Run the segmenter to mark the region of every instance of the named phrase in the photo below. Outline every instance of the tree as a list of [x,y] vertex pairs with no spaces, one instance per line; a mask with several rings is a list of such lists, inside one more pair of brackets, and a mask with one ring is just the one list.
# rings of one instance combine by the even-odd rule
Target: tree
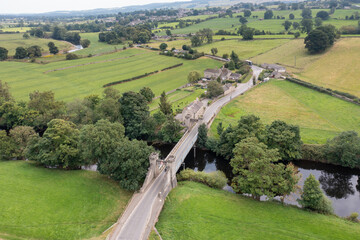
[[294,38],[296,38],[296,39],[300,37],[301,33],[300,35],[300,32],[295,32],[294,34]]
[[161,43],[159,47],[162,51],[166,50],[168,46],[166,43]]
[[89,164],[100,164],[110,159],[113,152],[117,146],[118,143],[124,141],[125,137],[125,129],[123,125],[119,123],[112,123],[107,120],[99,120],[96,124],[92,125],[86,125],[81,128],[79,138],[79,149],[81,149],[81,156],[84,163]]
[[265,126],[261,123],[260,119],[254,115],[247,115],[241,117],[236,126],[230,126],[224,130],[220,136],[220,140],[218,145],[218,149],[216,149],[216,153],[226,158],[227,159],[231,159],[233,156],[233,150],[236,144],[242,140],[248,137],[255,137],[260,140],[264,139],[265,133]]
[[80,41],[81,46],[84,48],[88,48],[90,46],[91,42],[91,41],[87,39],[84,39]]
[[284,27],[286,32],[287,31],[288,31],[292,25],[292,22],[291,22],[287,20],[282,24]]
[[311,19],[312,17],[312,13],[311,9],[307,8],[304,8],[302,11],[301,15],[303,19]]
[[320,27],[321,26],[323,22],[321,18],[316,17],[315,20],[315,25],[316,27]]
[[213,42],[213,35],[214,35],[213,31],[209,28],[206,28],[199,30],[197,33],[198,36],[200,37],[201,43],[205,42],[205,39],[208,44]]
[[324,152],[326,157],[329,161],[347,167],[354,168],[360,166],[360,138],[357,133],[353,131],[343,132],[326,143]]
[[7,83],[5,82],[4,84],[0,79],[0,105],[2,105],[4,101],[5,102],[12,101],[14,100],[10,92],[10,89]]
[[295,17],[293,13],[290,13],[289,15],[289,19],[293,20]]
[[255,29],[251,28],[246,28],[243,32],[242,34],[243,40],[253,40],[253,36],[255,31]]
[[179,121],[175,119],[172,115],[167,115],[166,120],[161,129],[160,134],[162,141],[169,143],[174,143],[178,141],[181,137],[180,130],[181,132],[182,128]]
[[27,49],[28,57],[33,58],[37,57],[41,57],[42,56],[41,49],[39,46],[35,45],[36,46],[32,46],[28,48]]
[[285,3],[280,3],[279,5],[279,9],[283,11],[284,9],[285,11],[287,7]]
[[301,156],[301,148],[302,144],[300,135],[300,131],[298,126],[291,125],[279,120],[275,120],[277,121],[272,122],[270,126],[267,126],[266,137],[266,145],[270,148],[274,149],[278,149],[280,157],[284,160],[288,160],[299,159]]
[[299,4],[297,3],[292,3],[291,5],[291,9],[294,10],[300,9],[299,8]]
[[81,36],[80,35],[78,32],[67,32],[65,35],[65,41],[67,41],[74,44],[75,45],[80,45]]
[[150,116],[149,109],[146,98],[139,93],[131,92],[125,92],[120,99],[121,107],[121,114],[124,120],[125,133],[130,139],[141,138],[143,133],[145,123]]
[[306,47],[310,53],[319,53],[325,51],[325,50],[329,45],[330,43],[327,34],[320,30],[316,29],[314,30],[312,30],[305,39],[304,41],[305,45],[305,49]]
[[192,83],[197,83],[201,78],[201,74],[197,71],[191,71],[188,76],[188,82],[194,84]]
[[230,59],[235,62],[238,62],[239,60],[239,58],[237,54],[233,51],[232,52],[230,56]]
[[206,147],[207,139],[208,141],[208,135],[207,137],[208,130],[206,126],[206,124],[202,123],[199,127],[198,131],[198,135],[197,144],[199,147],[204,148]]
[[213,48],[211,50],[213,56],[214,54],[214,56],[218,53],[218,49],[217,48]]
[[199,36],[195,35],[196,36],[191,37],[191,46],[193,47],[197,47],[202,45],[202,44],[201,40]]
[[241,16],[240,15],[239,22],[242,24],[246,24],[248,21],[245,17]]
[[166,35],[169,36],[173,35],[172,34],[171,30],[167,29],[166,31]]
[[24,33],[23,36],[24,39],[29,39],[30,37],[28,33]]
[[246,9],[244,11],[244,17],[250,17],[252,13],[250,10]]
[[330,17],[328,12],[326,11],[319,11],[318,13],[317,11],[316,17],[321,19],[324,20],[328,20],[329,18]]
[[53,29],[52,38],[58,40],[64,40],[65,38],[66,33],[66,29],[62,27],[56,26]]
[[305,181],[303,189],[303,192],[300,200],[298,200],[302,207],[308,209],[319,212],[329,214],[333,212],[333,211],[330,200],[324,195],[320,188],[320,184],[311,173],[308,178]]
[[155,95],[151,89],[152,88],[147,87],[143,87],[139,92],[140,94],[144,96],[148,103],[152,102],[152,100],[155,96]]
[[264,19],[272,19],[273,17],[273,11],[271,10],[267,10],[264,14]]
[[9,160],[13,158],[16,147],[15,143],[13,141],[7,134],[5,130],[0,130],[0,160]]
[[168,102],[167,97],[165,91],[163,91],[160,97],[160,101],[159,105],[160,111],[164,113],[166,115],[171,115],[173,112],[172,107],[170,102]]
[[301,26],[300,25],[298,22],[293,22],[292,24],[294,29],[296,30],[297,29]]
[[22,59],[26,58],[28,54],[26,49],[23,47],[17,47],[16,50],[16,52],[14,56],[15,59]]
[[207,94],[209,98],[214,98],[218,96],[219,96],[224,93],[224,91],[221,84],[216,81],[211,81],[208,85],[207,90]]
[[233,178],[232,185],[236,192],[251,194],[254,199],[260,200],[260,196],[266,195],[267,197],[271,199],[276,196],[284,196],[289,194],[296,189],[295,187],[299,179],[292,165],[286,167],[281,163],[277,163],[280,158],[277,149],[268,149],[266,145],[253,136],[242,140],[241,142],[237,143],[233,151],[235,156],[231,159],[230,164],[233,169],[233,173],[237,175]]
[[79,56],[73,53],[68,53],[66,56],[66,60],[74,60],[79,59]]
[[330,46],[334,44],[335,40],[340,37],[337,32],[336,28],[332,25],[323,25],[325,26],[321,26],[316,29],[323,31],[328,37],[329,39],[329,44]]
[[6,60],[8,57],[8,50],[6,48],[0,47],[0,61]]
[[312,31],[313,27],[313,21],[310,19],[303,19],[301,22],[301,27],[302,25],[301,31],[304,32],[308,33],[309,35],[310,31]]
[[53,119],[48,123],[48,127],[43,136],[44,137],[35,137],[31,138],[28,144],[25,155],[28,159],[36,161],[43,165],[47,167],[54,167],[66,169],[79,169],[84,163],[81,159],[79,152],[78,145],[79,135],[79,131],[74,123],[60,119]]
[[14,156],[19,159],[24,159],[25,155],[25,150],[27,145],[31,138],[36,137],[38,136],[32,127],[26,126],[18,126],[10,130],[10,134],[9,134],[12,140],[15,144],[15,154]]
[[145,178],[148,170],[149,164],[149,158],[150,154],[155,151],[152,146],[148,146],[146,142],[134,140],[130,141],[125,139],[124,141],[118,142],[109,157],[100,162],[98,169],[100,173],[108,176],[116,181],[118,181],[121,187],[128,190],[133,191],[140,189]]
[[49,42],[48,44],[49,50],[50,53],[55,55],[60,51],[58,49],[53,42]]

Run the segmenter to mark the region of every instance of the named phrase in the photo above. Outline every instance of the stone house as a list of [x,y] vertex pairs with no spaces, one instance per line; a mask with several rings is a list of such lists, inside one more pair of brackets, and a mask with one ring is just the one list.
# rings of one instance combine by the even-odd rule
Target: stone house
[[222,80],[220,81],[233,80],[239,80],[241,76],[241,74],[233,73],[229,69],[222,67],[224,68],[218,69],[206,69],[204,72],[204,78],[210,80],[215,80],[219,78]]
[[193,122],[197,121],[197,120],[202,118],[205,111],[205,107],[203,103],[197,99],[182,110],[182,120],[185,125],[189,127],[191,126]]
[[277,64],[269,64],[265,63],[260,65],[262,66],[260,67],[267,69],[273,70],[280,73],[284,73],[286,72],[286,68],[281,66]]
[[234,91],[235,90],[235,86],[233,84],[229,83],[224,85],[223,84],[224,95],[226,95]]

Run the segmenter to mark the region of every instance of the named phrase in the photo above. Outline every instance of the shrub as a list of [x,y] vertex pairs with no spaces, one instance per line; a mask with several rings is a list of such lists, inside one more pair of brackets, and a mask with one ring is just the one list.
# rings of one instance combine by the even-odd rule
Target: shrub
[[202,183],[208,186],[213,188],[222,189],[227,183],[227,179],[224,173],[220,171],[210,172],[212,173],[198,172],[193,171],[195,170],[190,169],[186,169],[182,171],[177,175],[178,182],[179,181],[192,181]]
[[78,55],[71,53],[70,53],[66,55],[66,60],[74,60],[79,58]]
[[317,145],[307,144],[303,144],[301,148],[301,153],[302,159],[315,161],[319,161],[320,162],[325,160],[326,158],[324,154],[324,145]]
[[354,222],[360,222],[358,218],[359,216],[360,215],[356,212],[352,212],[350,216],[346,217],[347,220]]

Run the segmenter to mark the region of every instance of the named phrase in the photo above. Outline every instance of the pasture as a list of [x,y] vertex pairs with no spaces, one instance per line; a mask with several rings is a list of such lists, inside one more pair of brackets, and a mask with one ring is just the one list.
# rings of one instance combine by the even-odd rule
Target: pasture
[[271,240],[300,239],[338,239],[349,240],[356,239],[360,233],[360,229],[358,224],[349,222],[337,217],[324,215],[302,210],[291,206],[285,206],[275,202],[262,202],[253,200],[249,198],[222,190],[213,189],[199,183],[191,182],[179,182],[177,187],[171,191],[166,200],[164,208],[160,215],[159,220],[156,227],[163,239],[175,239],[179,240],[186,239],[267,239]]
[[81,33],[80,35],[82,39],[86,39],[90,40],[91,44],[88,48],[77,51],[76,54],[84,56],[88,56],[90,54],[95,55],[105,53],[113,52],[121,49],[125,46],[127,46],[127,44],[125,44],[113,45],[98,41],[99,39],[98,37],[99,33]]
[[[294,40],[264,54],[262,54],[252,59],[256,63],[278,63],[287,67],[287,70],[295,74],[299,78],[312,83],[332,89],[350,93],[357,96],[360,96],[360,84],[357,77],[360,75],[360,62],[358,61],[360,48],[360,38],[342,38],[336,42],[334,46],[328,49],[325,53],[319,54],[309,54],[304,47],[303,40]],[[296,67],[295,64],[295,56],[296,58]]]
[[200,52],[204,52],[210,54],[212,48],[217,48],[218,50],[217,56],[221,56],[226,53],[230,55],[233,50],[239,55],[239,58],[244,60],[258,55],[267,52],[288,42],[290,40],[284,39],[274,39],[270,40],[255,40],[251,41],[235,40],[217,41],[210,44],[205,44],[199,47],[194,48]]
[[33,37],[28,38],[30,39],[25,39],[23,38],[23,34],[19,33],[20,34],[0,34],[0,47],[4,47],[5,48],[9,51],[8,54],[9,56],[13,56],[17,47],[23,47],[25,48],[36,45],[41,46],[43,55],[49,53],[48,43],[51,41],[55,43],[55,44],[59,49],[61,51],[67,51],[71,49],[72,48],[72,44],[64,41],[59,41],[51,39],[45,39]]
[[177,88],[187,83],[187,76],[190,71],[196,70],[201,72],[207,68],[221,67],[221,63],[210,59],[204,58],[193,61],[184,60],[173,57],[161,56],[156,52],[139,49],[128,49],[128,50],[96,57],[88,58],[84,58],[77,60],[56,62],[47,64],[40,64],[16,62],[0,62],[0,74],[3,82],[8,82],[12,93],[17,100],[27,100],[29,93],[36,90],[43,91],[54,91],[57,100],[71,101],[77,98],[82,98],[91,94],[101,94],[103,90],[103,84],[126,79],[166,68],[181,63],[185,64],[179,67],[152,75],[136,80],[112,86],[122,92],[129,91],[137,91],[146,86],[150,87],[158,97],[163,90],[167,92]]
[[217,136],[216,129],[219,122],[223,122],[226,127],[230,124],[235,125],[242,115],[254,114],[259,117],[265,124],[269,124],[275,120],[283,120],[289,124],[298,125],[300,128],[301,138],[304,143],[317,144],[325,143],[327,139],[331,138],[340,132],[353,130],[360,133],[360,127],[359,123],[360,115],[360,106],[329,96],[287,81],[273,80],[267,83],[263,83],[241,96],[222,108],[211,127],[211,135]]
[[98,173],[83,170],[73,171],[67,171],[37,167],[34,163],[22,161],[0,162],[0,190],[1,194],[0,203],[0,239],[51,239],[55,240],[87,239],[98,236],[115,222],[121,214],[132,194],[121,189],[117,183]]

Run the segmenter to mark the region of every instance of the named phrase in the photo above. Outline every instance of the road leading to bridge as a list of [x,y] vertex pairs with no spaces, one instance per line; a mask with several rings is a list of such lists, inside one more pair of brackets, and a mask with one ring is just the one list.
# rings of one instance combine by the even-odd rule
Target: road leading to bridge
[[[185,134],[169,155],[171,155],[175,157],[174,169],[171,171],[164,169],[140,197],[140,200],[133,206],[129,205],[128,208],[131,208],[131,213],[124,219],[119,220],[120,223],[116,226],[113,232],[109,235],[107,239],[114,240],[138,240],[142,239],[146,240],[155,222],[153,218],[158,217],[155,213],[159,213],[163,205],[163,202],[168,192],[163,192],[166,187],[170,185],[171,178],[176,176],[170,176],[169,174],[175,175],[190,150],[196,141],[198,133],[198,128],[201,123],[210,123],[218,113],[222,107],[238,96],[250,89],[253,85],[252,78],[248,83],[238,84],[238,87],[231,93],[215,101],[208,107],[207,107],[203,116],[203,121],[198,123]],[[257,79],[262,70],[263,69],[256,66],[252,66],[253,74]]]

